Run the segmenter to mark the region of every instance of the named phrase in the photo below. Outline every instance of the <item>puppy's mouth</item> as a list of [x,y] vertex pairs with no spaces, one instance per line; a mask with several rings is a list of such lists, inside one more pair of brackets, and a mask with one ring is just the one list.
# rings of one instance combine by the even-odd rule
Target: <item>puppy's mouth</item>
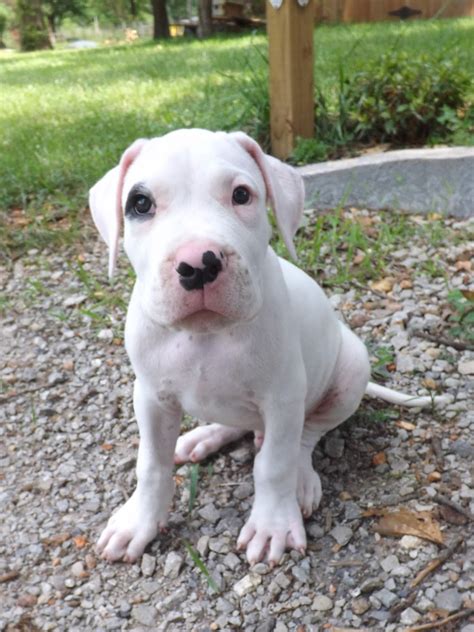
[[233,322],[231,319],[218,312],[207,309],[201,309],[178,320],[174,325],[181,329],[187,329],[198,332],[207,332],[219,330],[227,326]]

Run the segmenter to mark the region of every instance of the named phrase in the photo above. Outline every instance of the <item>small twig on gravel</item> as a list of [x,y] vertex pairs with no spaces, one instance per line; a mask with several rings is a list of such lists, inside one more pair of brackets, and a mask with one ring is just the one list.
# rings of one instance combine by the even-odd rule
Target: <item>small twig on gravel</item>
[[38,391],[47,387],[44,385],[39,385],[34,387],[20,391],[13,391],[4,395],[0,396],[0,404],[6,403],[10,399],[12,399],[30,394]]
[[405,598],[395,604],[390,610],[389,622],[395,622],[399,614],[413,604],[417,596],[417,591],[413,591]]
[[355,280],[351,280],[351,284],[359,288],[360,289],[373,294],[385,300],[389,298],[387,295],[361,283]]
[[84,405],[90,398],[98,394],[98,392],[96,388],[92,387],[93,388],[88,388],[81,396],[77,402],[77,406],[80,407]]
[[325,519],[325,529],[326,533],[330,531],[332,526],[332,514],[331,510],[329,510],[326,512]]
[[422,632],[426,630],[430,630],[435,629],[439,631],[440,627],[459,619],[468,617],[474,614],[474,608],[469,608],[458,612],[443,619],[441,619],[425,624],[409,628],[405,632]]
[[447,338],[441,337],[437,335],[430,334],[421,330],[416,330],[412,332],[412,336],[421,338],[441,345],[448,346],[461,351],[467,350],[474,351],[474,346],[466,342],[466,343]]
[[0,583],[5,583],[11,581],[12,581],[20,576],[20,572],[16,570],[12,570],[7,572],[0,575]]
[[343,567],[351,567],[364,566],[366,563],[360,560],[352,560],[347,560],[333,561],[328,564],[332,567],[338,568]]
[[442,469],[444,464],[444,454],[442,448],[441,441],[439,437],[434,434],[431,439],[431,446],[434,454],[436,458],[437,464],[439,469]]
[[464,542],[464,538],[462,536],[458,536],[447,548],[442,551],[438,558],[433,560],[421,571],[417,575],[410,585],[412,589],[420,584],[424,579],[441,565],[445,563],[454,553],[460,545]]
[[466,509],[459,504],[455,502],[443,495],[438,493],[432,498],[437,502],[447,506],[464,516],[470,521],[474,521],[474,516]]

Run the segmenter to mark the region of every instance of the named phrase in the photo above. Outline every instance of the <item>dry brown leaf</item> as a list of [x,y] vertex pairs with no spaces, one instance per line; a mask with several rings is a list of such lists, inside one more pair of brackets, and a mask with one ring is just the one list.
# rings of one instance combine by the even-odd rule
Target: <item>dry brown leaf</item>
[[79,535],[80,536],[75,536],[73,539],[74,544],[76,548],[81,549],[87,546],[88,542],[87,538],[85,536]]
[[42,541],[45,546],[57,546],[64,543],[65,542],[70,539],[71,535],[70,533],[66,532],[64,533],[60,533],[44,539]]
[[10,219],[9,217],[10,222],[14,227],[18,227],[20,228],[26,226],[32,221],[27,217],[22,209],[13,209],[10,214]]
[[363,313],[355,313],[349,320],[349,324],[352,329],[360,327],[364,325],[370,318],[371,317],[367,314]]
[[376,466],[386,463],[386,456],[385,452],[382,451],[375,454],[372,458],[372,463],[375,467]]
[[439,524],[433,518],[431,512],[425,511],[417,512],[406,509],[402,509],[392,512],[386,511],[380,519],[375,527],[375,531],[385,536],[400,537],[404,535],[413,535],[438,544],[443,544],[443,539]]
[[457,271],[470,271],[472,267],[472,265],[471,261],[461,260],[456,262],[455,266]]
[[104,451],[109,451],[113,449],[114,448],[113,444],[107,443],[105,443],[100,446]]
[[462,295],[469,301],[474,302],[474,291],[470,290],[466,290],[465,289],[461,290]]
[[403,429],[407,431],[411,431],[415,430],[416,426],[416,425],[410,422],[399,420],[394,424],[398,427]]
[[352,500],[352,495],[348,492],[344,490],[339,494],[339,498],[341,501],[345,501]]
[[413,288],[413,282],[409,279],[404,279],[400,281],[400,288],[403,289],[409,289]]
[[431,378],[424,378],[422,381],[422,385],[426,387],[427,389],[432,390],[436,390],[437,386],[436,382]]
[[393,288],[395,281],[394,277],[386,277],[369,283],[370,288],[374,290],[379,292],[386,293],[390,292]]
[[352,263],[355,265],[359,265],[364,261],[365,257],[366,256],[364,252],[360,250],[358,250],[356,255],[353,258]]

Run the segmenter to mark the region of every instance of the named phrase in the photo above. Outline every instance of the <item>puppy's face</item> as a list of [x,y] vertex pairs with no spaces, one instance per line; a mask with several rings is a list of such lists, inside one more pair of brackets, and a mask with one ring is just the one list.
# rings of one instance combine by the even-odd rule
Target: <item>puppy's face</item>
[[267,191],[263,177],[255,161],[231,136],[198,130],[184,130],[147,142],[126,173],[122,194],[122,206],[124,210],[124,246],[137,276],[137,296],[149,317],[163,327],[188,328],[199,331],[212,331],[233,322],[251,320],[262,306],[262,287],[261,274],[270,234],[266,208]]
[[257,143],[241,132],[230,134],[193,129],[176,131],[159,138],[135,141],[124,153],[118,165],[107,173],[90,191],[90,207],[98,230],[109,247],[109,275],[113,274],[118,247],[121,224],[125,224],[125,248],[137,275],[136,296],[151,319],[163,327],[190,328],[199,331],[213,331],[234,322],[251,320],[259,311],[263,302],[262,277],[271,232],[266,211],[267,201],[273,207],[278,226],[290,254],[296,256],[292,240],[302,213],[304,194],[302,179],[294,169],[263,153]]

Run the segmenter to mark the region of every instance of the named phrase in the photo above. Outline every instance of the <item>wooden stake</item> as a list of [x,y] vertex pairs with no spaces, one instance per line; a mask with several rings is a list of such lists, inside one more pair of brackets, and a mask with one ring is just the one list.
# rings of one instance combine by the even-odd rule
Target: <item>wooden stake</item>
[[315,8],[314,0],[310,0],[305,7],[300,6],[297,0],[283,0],[282,5],[277,10],[267,1],[267,28],[269,43],[269,60],[270,64],[269,75],[271,137],[272,153],[279,158],[286,159],[293,151],[297,137],[310,138],[314,137],[314,95],[313,66],[313,39]]

